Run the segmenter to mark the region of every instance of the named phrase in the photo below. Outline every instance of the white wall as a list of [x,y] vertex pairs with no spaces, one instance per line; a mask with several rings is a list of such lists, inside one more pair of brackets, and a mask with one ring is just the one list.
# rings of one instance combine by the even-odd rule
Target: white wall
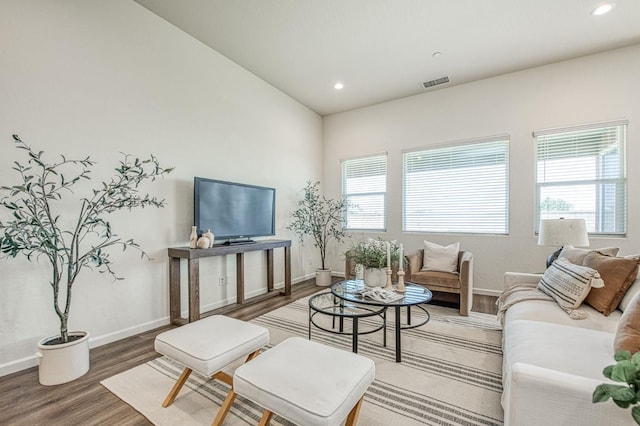
[[[486,294],[496,294],[502,287],[502,276],[505,271],[539,272],[544,269],[545,258],[553,248],[539,247],[534,232],[535,195],[534,178],[534,130],[621,119],[629,119],[627,141],[628,169],[628,238],[591,238],[591,247],[618,246],[623,254],[640,252],[640,194],[637,190],[637,183],[640,179],[640,168],[634,166],[640,159],[639,108],[640,80],[640,44],[630,47],[501,76],[326,117],[323,122],[324,134],[324,179],[327,196],[338,197],[341,190],[340,159],[388,151],[388,221],[386,233],[376,234],[386,239],[397,239],[409,249],[420,248],[424,239],[442,244],[460,241],[463,249],[473,252],[475,259],[475,287]],[[402,184],[402,150],[500,134],[510,134],[510,234],[505,236],[485,235],[443,235],[402,232],[401,200]],[[345,270],[338,252],[333,259],[333,268]],[[365,239],[369,234],[355,234],[353,240]],[[350,242],[340,249],[343,253]]]
[[[23,158],[13,146],[11,135],[16,133],[51,159],[62,153],[70,157],[90,156],[98,162],[94,182],[107,176],[125,151],[142,157],[153,152],[163,164],[177,167],[169,177],[146,188],[168,202],[166,209],[148,209],[113,216],[114,232],[136,239],[155,260],[143,262],[135,252],[113,253],[115,270],[126,280],[115,282],[105,275],[84,271],[76,284],[69,328],[89,330],[93,346],[168,323],[168,267],[166,247],[187,245],[193,216],[192,185],[194,175],[275,187],[277,191],[277,238],[293,239],[285,227],[306,180],[321,178],[321,117],[135,3],[127,0],[3,1],[0,8],[0,185],[17,184],[17,175],[9,169],[13,161]],[[0,376],[35,364],[35,344],[40,338],[58,333],[57,317],[53,314],[46,262],[31,263],[21,258],[0,260]],[[201,260],[202,283],[201,302],[204,309],[229,303],[235,299],[234,257]],[[247,296],[265,291],[266,283],[264,256],[251,252],[246,258]],[[309,247],[302,250],[294,241],[292,273],[294,280],[314,274],[316,252]],[[276,283],[283,284],[282,250],[276,250]],[[217,275],[231,275],[232,281],[224,288],[215,284]]]

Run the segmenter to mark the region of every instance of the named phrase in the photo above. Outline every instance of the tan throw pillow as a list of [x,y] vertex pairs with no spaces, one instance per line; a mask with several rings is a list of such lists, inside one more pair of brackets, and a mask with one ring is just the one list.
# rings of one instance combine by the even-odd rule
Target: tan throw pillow
[[619,253],[619,247],[609,247],[597,249],[586,249],[576,248],[570,245],[567,245],[563,247],[561,252],[558,257],[563,257],[567,259],[571,262],[578,265],[583,265],[583,262],[586,255],[592,252],[598,252],[604,254],[604,255],[615,256]]
[[447,246],[443,246],[424,240],[424,251],[422,271],[432,271],[453,272],[457,272],[458,259],[460,243],[458,242]]
[[588,267],[574,264],[564,258],[558,258],[545,272],[541,278],[537,286],[541,291],[555,299],[559,306],[567,310],[577,309],[590,292],[592,287],[602,286],[603,284],[597,271]]
[[640,292],[633,299],[621,317],[619,321],[616,334],[614,340],[614,353],[621,350],[626,350],[632,353],[632,354],[640,350]]
[[594,269],[598,271],[604,283],[604,288],[594,289],[590,292],[585,301],[595,309],[607,316],[614,311],[635,279],[638,271],[639,259],[627,259],[618,257],[606,256],[600,253],[590,253],[584,258],[583,265]]

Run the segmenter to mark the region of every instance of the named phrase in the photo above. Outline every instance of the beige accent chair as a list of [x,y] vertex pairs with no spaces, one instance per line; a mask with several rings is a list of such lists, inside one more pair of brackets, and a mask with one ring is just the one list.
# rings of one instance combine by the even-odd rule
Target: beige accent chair
[[[467,251],[460,251],[458,258],[458,270],[456,273],[435,271],[422,271],[424,251],[422,248],[406,255],[407,261],[407,266],[405,269],[405,281],[421,285],[426,287],[433,292],[438,292],[459,295],[459,311],[461,316],[468,316],[473,304],[473,254]],[[438,296],[434,293],[434,300]]]

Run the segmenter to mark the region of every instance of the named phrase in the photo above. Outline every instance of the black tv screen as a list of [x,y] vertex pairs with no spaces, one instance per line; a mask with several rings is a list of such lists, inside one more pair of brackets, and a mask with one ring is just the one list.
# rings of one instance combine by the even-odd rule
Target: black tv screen
[[268,236],[275,235],[275,189],[266,187],[195,177],[194,182],[194,223],[200,235],[210,229],[217,240],[247,239],[251,237]]

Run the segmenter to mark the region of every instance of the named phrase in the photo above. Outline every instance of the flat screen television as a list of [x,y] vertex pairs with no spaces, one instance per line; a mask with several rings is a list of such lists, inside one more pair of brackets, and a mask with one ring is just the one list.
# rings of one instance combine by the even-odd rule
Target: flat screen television
[[275,235],[275,188],[266,187],[195,177],[194,182],[194,223],[200,235],[210,229],[216,240],[226,240],[225,244],[244,243],[251,243],[250,238]]

